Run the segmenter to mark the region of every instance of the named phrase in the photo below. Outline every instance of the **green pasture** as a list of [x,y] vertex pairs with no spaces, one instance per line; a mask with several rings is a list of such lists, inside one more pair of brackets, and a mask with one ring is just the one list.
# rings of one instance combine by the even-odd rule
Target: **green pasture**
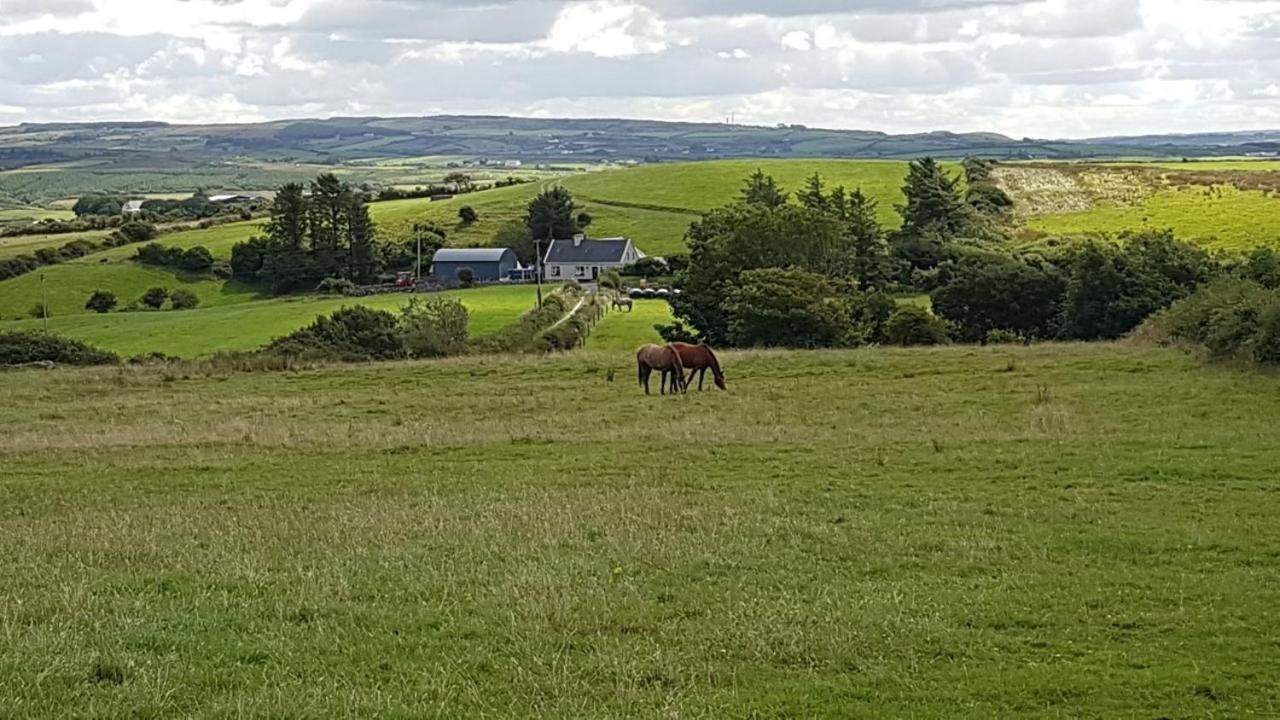
[[619,310],[611,311],[593,329],[586,346],[590,350],[633,351],[641,345],[649,343],[661,343],[662,339],[653,327],[659,324],[670,324],[674,318],[670,304],[664,300],[635,300],[632,311]]
[[1091,210],[1073,213],[1045,215],[1029,219],[1028,226],[1051,234],[1067,235],[1172,229],[1179,238],[1196,242],[1212,249],[1246,250],[1259,245],[1280,241],[1280,198],[1268,196],[1258,191],[1243,191],[1229,186],[1193,187],[1160,190],[1140,204],[1130,205],[1103,202]]
[[[344,306],[362,305],[394,311],[408,303],[411,295],[393,294],[359,298],[305,296],[258,300],[248,291],[231,292],[228,283],[220,296],[214,288],[197,286],[196,291],[202,298],[210,297],[223,302],[210,302],[192,311],[85,313],[61,316],[55,312],[48,322],[51,331],[86,341],[125,356],[154,352],[188,358],[209,356],[219,351],[252,350],[308,324],[318,316],[328,314]],[[514,322],[535,305],[535,289],[527,284],[489,287],[443,293],[461,299],[471,312],[470,332],[475,338],[488,335]],[[42,328],[42,320],[28,319],[14,322],[0,322],[0,330]]]
[[1277,378],[1209,368],[1177,351],[1115,345],[1046,345],[1034,347],[724,353],[729,390],[647,399],[638,393],[630,349],[544,357],[488,357],[237,376],[178,367],[7,372],[0,417],[0,717],[105,717],[268,718],[363,717],[526,718],[530,717],[1221,718],[1272,717],[1280,705],[1280,507]]

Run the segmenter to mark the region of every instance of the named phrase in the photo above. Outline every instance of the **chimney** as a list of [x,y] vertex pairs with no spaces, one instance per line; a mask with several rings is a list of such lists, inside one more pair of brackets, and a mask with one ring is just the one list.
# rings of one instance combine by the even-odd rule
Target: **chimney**
[[575,234],[573,237],[573,243],[575,248],[580,247],[585,238],[585,234]]

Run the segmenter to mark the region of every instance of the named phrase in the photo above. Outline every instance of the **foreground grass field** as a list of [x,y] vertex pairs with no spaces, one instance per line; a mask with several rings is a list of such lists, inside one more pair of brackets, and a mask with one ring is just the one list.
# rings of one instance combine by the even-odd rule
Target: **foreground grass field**
[[283,374],[207,376],[166,370],[19,371],[3,375],[7,401],[0,411],[0,717],[77,717],[1274,717],[1280,705],[1280,505],[1277,382],[1273,377],[1204,369],[1178,352],[1105,346],[727,354],[729,390],[677,399],[638,396],[629,352],[351,367]]
[[[400,293],[359,298],[305,296],[246,302],[229,302],[189,311],[141,312],[53,316],[48,323],[51,331],[88,342],[126,357],[154,352],[185,358],[205,357],[220,351],[252,350],[308,324],[318,316],[329,314],[345,306],[361,305],[395,311],[407,304],[411,296]],[[473,338],[489,335],[514,322],[536,304],[535,288],[529,285],[488,287],[444,293],[459,298],[471,312],[470,331]],[[18,322],[0,322],[0,330],[28,330],[44,327],[41,320],[30,319]]]

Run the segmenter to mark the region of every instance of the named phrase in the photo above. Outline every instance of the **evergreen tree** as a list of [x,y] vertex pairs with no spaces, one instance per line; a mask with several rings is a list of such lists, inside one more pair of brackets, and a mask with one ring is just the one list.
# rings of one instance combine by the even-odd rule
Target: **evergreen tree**
[[836,187],[831,193],[828,198],[829,202],[829,211],[839,220],[847,222],[850,218],[849,212],[850,212],[848,192],[845,187],[842,185]]
[[803,206],[811,210],[826,212],[830,206],[829,200],[825,193],[825,186],[820,174],[815,172],[806,182],[805,189],[798,194],[798,199]]
[[312,259],[316,272],[323,277],[338,277],[343,270],[344,241],[349,235],[349,227],[347,223],[347,210],[350,203],[351,189],[332,174],[322,174],[311,184],[310,221]]
[[970,210],[961,197],[958,178],[948,175],[938,163],[930,157],[910,162],[908,176],[902,191],[908,201],[897,208],[903,219],[902,234],[910,236],[919,236],[934,232],[953,238],[964,235],[970,228]]
[[761,170],[757,170],[747,181],[742,192],[742,202],[751,205],[759,205],[771,208],[779,207],[788,203],[788,194],[782,191],[772,177],[765,174]]
[[886,279],[887,244],[884,231],[877,219],[878,203],[865,195],[861,189],[857,189],[848,197],[845,222],[851,237],[854,257],[852,272],[860,287],[865,290],[879,286]]
[[543,241],[558,239],[567,239],[578,233],[580,229],[575,217],[576,206],[570,191],[560,186],[556,186],[545,190],[532,200],[527,207],[525,222],[532,238]]
[[367,284],[376,280],[379,269],[378,256],[376,249],[376,228],[370,216],[368,208],[358,194],[350,194],[346,222],[349,232],[349,270],[350,278],[357,283]]

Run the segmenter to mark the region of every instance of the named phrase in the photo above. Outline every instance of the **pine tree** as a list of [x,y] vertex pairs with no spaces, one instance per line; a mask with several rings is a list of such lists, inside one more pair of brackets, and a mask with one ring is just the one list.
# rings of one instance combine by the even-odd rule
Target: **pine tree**
[[853,275],[857,278],[860,288],[865,290],[879,286],[884,279],[887,255],[887,247],[884,231],[877,219],[878,203],[865,195],[861,189],[857,189],[848,197],[847,222],[853,248]]
[[759,205],[771,208],[779,207],[788,203],[788,193],[783,192],[772,177],[767,175],[762,170],[758,170],[747,180],[742,193],[742,199],[744,203],[751,205]]
[[805,189],[798,194],[798,199],[805,208],[825,213],[829,208],[829,200],[825,193],[825,185],[819,173],[815,173],[807,179]]
[[903,191],[908,201],[897,208],[903,219],[902,231],[904,235],[917,237],[932,232],[953,238],[964,235],[970,229],[970,210],[961,197],[958,178],[948,175],[938,163],[930,157],[910,162],[908,175]]
[[306,241],[308,205],[301,183],[288,183],[279,188],[270,212],[270,218],[266,227],[268,236],[272,242],[281,247],[301,249]]
[[310,221],[312,260],[316,271],[323,277],[338,277],[343,269],[343,257],[346,253],[345,241],[349,236],[349,227],[347,223],[347,209],[350,202],[351,189],[332,174],[323,174],[311,183]]
[[370,216],[368,208],[358,194],[351,193],[347,210],[346,224],[349,229],[349,277],[357,283],[371,283],[376,279],[379,268],[375,244],[376,238],[376,227]]
[[829,210],[835,217],[846,223],[850,218],[849,213],[849,200],[848,193],[845,187],[842,185],[836,187],[829,196]]

